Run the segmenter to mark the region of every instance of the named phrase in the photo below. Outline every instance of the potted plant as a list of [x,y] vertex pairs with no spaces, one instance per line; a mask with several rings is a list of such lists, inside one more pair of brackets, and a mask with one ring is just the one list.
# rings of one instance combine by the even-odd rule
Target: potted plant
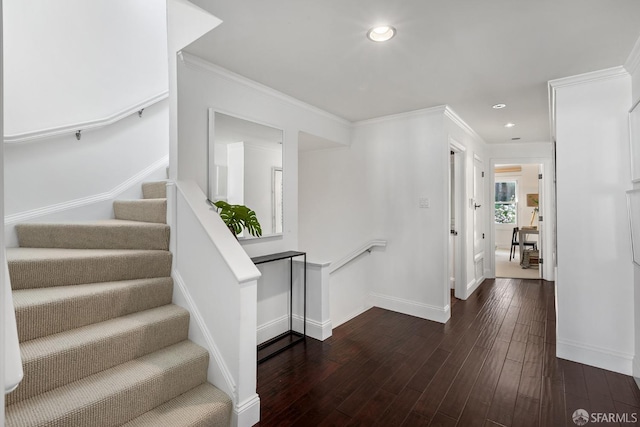
[[233,205],[221,200],[211,203],[215,207],[221,218],[236,238],[245,229],[252,235],[258,237],[262,235],[261,227],[255,212],[249,208],[243,205]]

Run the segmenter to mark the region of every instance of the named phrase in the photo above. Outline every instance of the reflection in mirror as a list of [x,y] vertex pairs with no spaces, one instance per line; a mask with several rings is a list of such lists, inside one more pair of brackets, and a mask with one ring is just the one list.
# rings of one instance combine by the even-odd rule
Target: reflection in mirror
[[[283,182],[282,149],[283,134],[281,130],[210,110],[209,115],[209,185],[208,196],[212,201],[224,200],[231,204],[239,204],[244,205],[255,211],[262,228],[262,237],[283,233]],[[252,238],[247,232],[238,237]]]

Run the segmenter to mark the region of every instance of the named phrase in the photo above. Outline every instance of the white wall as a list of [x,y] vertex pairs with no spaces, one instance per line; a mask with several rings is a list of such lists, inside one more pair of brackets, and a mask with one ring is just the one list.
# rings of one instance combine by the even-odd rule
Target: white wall
[[184,54],[185,60],[178,63],[179,95],[179,132],[180,144],[178,156],[178,174],[181,180],[194,180],[205,192],[207,172],[206,156],[208,131],[207,120],[209,108],[230,115],[283,130],[284,224],[283,236],[243,241],[244,248],[252,256],[298,248],[298,132],[302,131],[347,144],[350,134],[350,124],[345,121],[280,93],[234,74],[191,55]]
[[[0,213],[4,218],[4,147],[0,147]],[[0,275],[0,307],[5,307],[5,293],[9,284],[5,282],[5,275]],[[0,383],[4,390],[5,384],[5,351],[0,351]],[[3,269],[6,262],[5,257],[4,230],[0,228],[0,259]],[[6,348],[5,333],[5,321],[4,316],[0,316],[0,343],[3,349]],[[4,93],[3,82],[3,43],[0,43],[0,92]],[[4,101],[4,96],[0,94],[0,134],[4,135],[3,131],[4,113],[3,109]],[[0,421],[4,422],[5,395],[3,391],[0,398]],[[0,33],[3,33],[3,0],[0,0]]]
[[168,90],[167,69],[166,5],[164,1],[154,2],[143,0],[97,0],[93,1],[69,0],[62,2],[9,0],[4,2],[5,26],[4,30],[5,58],[5,135],[13,135],[65,126],[101,119]]
[[[373,305],[443,322],[449,318],[448,270],[449,200],[448,187],[449,165],[449,136],[454,134],[461,143],[468,144],[468,155],[473,156],[474,149],[481,149],[482,145],[467,133],[452,122],[445,126],[445,107],[441,107],[355,123],[352,144],[348,147],[304,152],[300,154],[300,242],[315,257],[323,261],[336,261],[370,240],[377,239],[387,240],[387,247],[362,256],[331,275],[331,320],[335,326]],[[419,199],[429,199],[430,208],[419,208]],[[467,256],[468,262],[473,262],[473,256]]]
[[[147,168],[151,168],[149,179],[166,178],[166,168],[168,152],[168,101],[164,100],[146,109],[142,117],[132,115],[110,126],[85,134],[80,142],[72,135],[25,143],[5,145],[5,174],[7,179],[5,187],[5,213],[12,224],[18,221],[60,221],[77,219],[77,209],[83,209],[81,215],[86,220],[112,217],[111,203],[100,196],[118,188]],[[138,181],[131,182],[137,199],[141,193]],[[91,211],[82,208],[96,204],[101,204]],[[11,227],[6,230],[13,239]]]
[[[633,374],[640,387],[640,266],[634,264],[634,302],[635,324],[635,354],[633,370]],[[625,67],[631,75],[632,81],[632,106],[640,100],[640,37],[626,62]],[[640,183],[634,183],[634,189],[640,189]]]
[[634,313],[633,266],[629,260],[631,251],[625,193],[630,187],[630,181],[627,114],[631,101],[631,77],[621,68],[549,82],[555,94],[556,115],[557,207],[557,353],[559,357],[631,375],[634,350]]
[[[177,174],[181,180],[194,180],[204,192],[207,186],[208,109],[283,130],[283,137],[284,227],[282,235],[259,239],[240,240],[243,247],[250,256],[256,256],[289,250],[308,250],[298,240],[298,136],[300,131],[345,144],[350,138],[350,123],[306,104],[185,53],[183,61],[178,61],[178,130],[179,136]],[[261,340],[269,338],[270,333],[276,334],[284,323],[278,321],[286,313],[283,302],[289,289],[288,272],[277,266],[260,267],[266,272],[259,281],[258,324]]]

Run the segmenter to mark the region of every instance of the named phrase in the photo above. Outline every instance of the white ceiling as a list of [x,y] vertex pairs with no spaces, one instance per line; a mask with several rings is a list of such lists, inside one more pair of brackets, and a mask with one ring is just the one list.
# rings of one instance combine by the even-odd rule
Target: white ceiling
[[[447,104],[489,143],[509,142],[515,136],[526,142],[549,141],[547,81],[611,67],[623,65],[640,35],[640,0],[260,0],[191,0],[223,20],[223,24],[190,46],[186,50],[220,66],[351,121],[355,121]],[[397,28],[397,36],[387,43],[372,43],[364,37],[369,27],[385,22]],[[491,105],[506,102],[505,110],[492,110]],[[516,123],[512,129],[503,128],[506,122]]]

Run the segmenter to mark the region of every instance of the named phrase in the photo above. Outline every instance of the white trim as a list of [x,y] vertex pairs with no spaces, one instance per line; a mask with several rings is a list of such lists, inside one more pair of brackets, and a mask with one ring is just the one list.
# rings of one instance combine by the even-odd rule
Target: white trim
[[625,63],[624,68],[631,74],[636,72],[640,66],[640,38],[638,38]]
[[559,88],[589,83],[602,80],[605,80],[629,76],[629,74],[625,68],[621,66],[611,68],[577,75],[553,80],[548,81],[548,85],[554,90]]
[[[307,326],[306,331],[307,336],[318,340],[323,341],[332,336],[332,329],[333,329],[331,320],[329,319],[323,322],[316,321],[307,317],[306,322]],[[297,331],[302,331],[303,319],[299,314],[292,314],[293,322],[293,329]]]
[[632,375],[633,355],[626,353],[618,352],[600,347],[588,345],[565,339],[557,339],[557,357],[620,373],[626,375]]
[[253,396],[240,403],[235,404],[232,413],[232,421],[230,425],[240,427],[249,427],[254,425],[260,421],[260,399],[257,393],[253,395]]
[[256,331],[257,337],[257,343],[261,344],[267,341],[272,338],[277,336],[289,330],[288,321],[289,323],[289,317],[287,313],[275,319],[273,319],[258,326]]
[[633,370],[633,376],[636,380],[636,384],[637,382],[639,387],[640,387],[640,355],[636,355],[633,360],[633,366],[632,364]]
[[111,115],[104,118],[92,120],[55,127],[38,130],[10,135],[4,135],[4,144],[16,144],[45,138],[49,138],[65,134],[75,133],[80,130],[84,132],[104,127],[110,125],[158,102],[168,97],[168,91],[164,91],[136,104],[127,107]]
[[467,294],[467,298],[473,294],[476,291],[480,284],[482,284],[485,279],[486,278],[482,277],[477,280],[475,278],[469,282],[466,286]]
[[[214,384],[219,388],[223,389],[228,393],[230,392],[235,404],[237,401],[237,386],[234,380],[231,372],[227,366],[221,353],[218,349],[213,339],[212,335],[200,313],[193,299],[190,294],[186,285],[179,272],[175,268],[172,271],[172,277],[176,286],[184,300],[185,308],[189,311],[191,319],[200,331],[202,340],[200,340],[190,334],[189,339],[206,348],[213,359],[209,363],[215,362],[214,367],[210,366],[209,370],[213,369],[217,370],[224,380],[226,388],[218,384]],[[174,297],[174,303],[179,303]],[[207,378],[210,382],[212,378]]]
[[193,66],[205,71],[210,72],[228,80],[250,87],[265,94],[276,98],[292,105],[322,116],[326,118],[348,126],[352,123],[345,119],[318,108],[264,85],[249,79],[205,60],[193,54],[182,51],[179,56],[185,64]]
[[386,247],[387,241],[385,240],[371,240],[337,261],[332,262],[329,270],[329,274],[333,273],[347,264],[358,257],[365,252],[370,252],[375,247]]
[[169,161],[169,157],[165,156],[160,159],[122,183],[116,187],[104,193],[89,196],[39,208],[5,216],[5,225],[9,225],[30,220],[35,218],[96,203],[115,199],[122,193],[143,181],[150,175],[159,169],[167,166]]
[[376,293],[370,293],[370,298],[374,306],[406,314],[441,323],[446,323],[450,317],[450,306],[439,307],[395,297]]
[[486,144],[483,138],[473,129],[456,113],[446,104],[444,112],[445,117],[447,117],[451,120],[468,134],[474,138]]
[[366,125],[382,123],[395,120],[401,119],[405,119],[427,115],[443,114],[448,106],[442,105],[438,106],[394,114],[379,117],[357,121],[352,123],[352,127],[358,127]]

